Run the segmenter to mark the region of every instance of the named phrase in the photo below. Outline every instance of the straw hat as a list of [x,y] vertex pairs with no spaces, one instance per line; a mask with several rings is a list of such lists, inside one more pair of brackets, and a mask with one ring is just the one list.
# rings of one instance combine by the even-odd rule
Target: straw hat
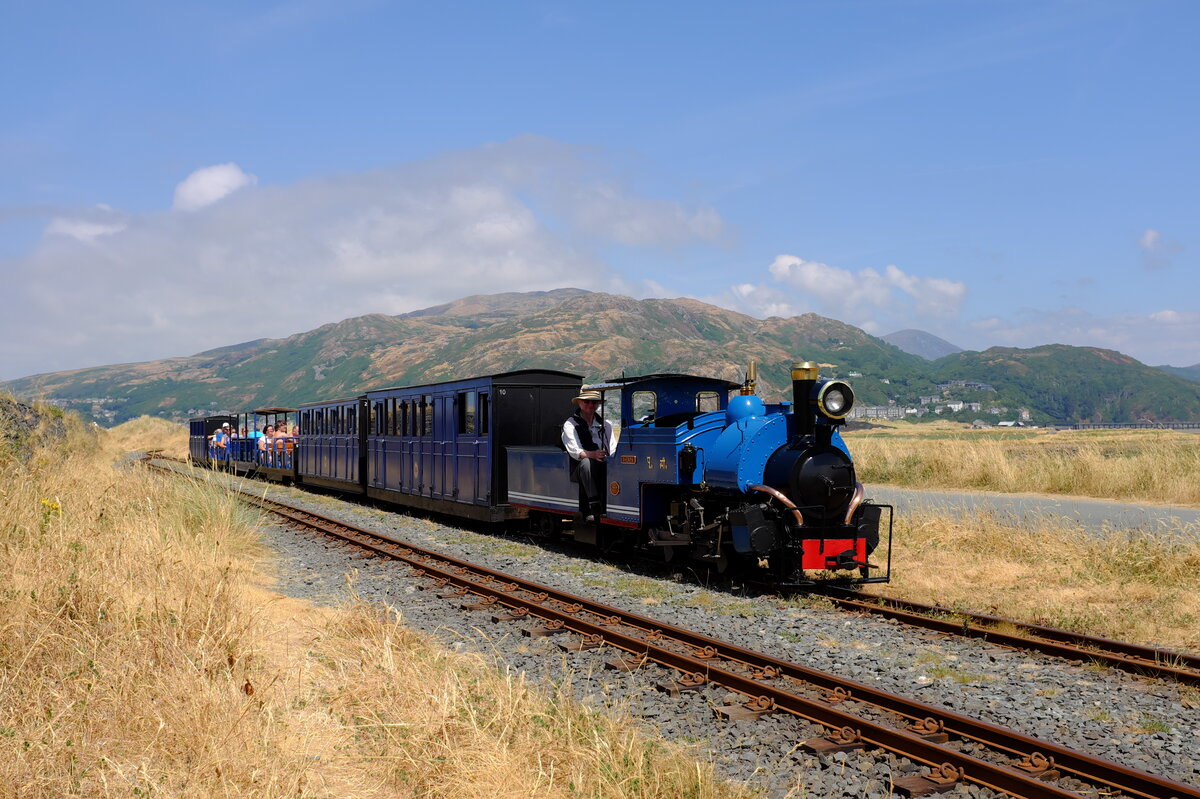
[[586,400],[590,400],[598,402],[602,402],[602,397],[599,391],[591,390],[585,390],[571,400],[574,404],[578,405],[580,401]]

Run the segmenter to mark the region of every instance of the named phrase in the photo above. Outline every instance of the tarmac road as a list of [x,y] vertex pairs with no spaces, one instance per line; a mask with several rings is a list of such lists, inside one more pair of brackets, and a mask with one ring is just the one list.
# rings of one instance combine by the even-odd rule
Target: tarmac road
[[1200,537],[1200,509],[1155,505],[1143,505],[1107,500],[1047,495],[925,490],[873,485],[867,487],[867,497],[879,502],[895,505],[897,516],[914,511],[943,511],[957,516],[991,513],[999,520],[1020,523],[1034,523],[1047,520],[1072,521],[1084,529],[1098,533],[1133,530],[1167,533],[1182,533]]

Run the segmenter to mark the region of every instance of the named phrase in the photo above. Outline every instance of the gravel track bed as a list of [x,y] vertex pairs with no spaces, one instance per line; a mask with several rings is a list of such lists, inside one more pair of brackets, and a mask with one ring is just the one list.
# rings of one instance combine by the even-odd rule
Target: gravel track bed
[[[838,674],[1191,785],[1200,786],[1200,696],[1193,690],[1108,669],[1086,666],[905,627],[885,619],[857,617],[802,599],[744,596],[643,574],[522,538],[490,535],[273,485],[267,495],[387,535],[808,666]],[[714,718],[710,707],[728,703],[731,693],[711,688],[672,700],[654,688],[672,675],[654,665],[628,675],[603,668],[615,650],[574,653],[561,652],[554,638],[531,639],[520,635],[522,623],[491,624],[490,613],[460,611],[458,601],[440,600],[398,564],[352,552],[347,547],[272,524],[265,527],[263,541],[275,554],[277,589],[286,595],[329,605],[348,599],[347,574],[359,598],[398,608],[409,627],[431,634],[456,649],[484,652],[505,668],[524,672],[532,684],[565,685],[585,704],[631,715],[666,739],[695,745],[725,778],[747,784],[768,796],[889,796],[889,779],[924,769],[892,756],[868,753],[841,753],[819,758],[797,750],[796,745],[824,730],[780,713],[754,722],[725,722]],[[992,796],[992,791],[961,785],[948,796]],[[260,494],[265,484],[251,483]]]

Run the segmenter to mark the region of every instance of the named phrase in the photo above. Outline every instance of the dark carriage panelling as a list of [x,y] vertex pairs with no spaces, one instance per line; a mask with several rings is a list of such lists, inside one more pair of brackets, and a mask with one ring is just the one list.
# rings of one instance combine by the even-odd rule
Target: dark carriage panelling
[[571,399],[579,389],[581,376],[548,370],[528,370],[443,383],[371,391],[366,396],[371,421],[365,443],[368,495],[387,501],[479,519],[498,520],[522,513],[508,506],[505,447],[555,442],[563,420],[571,413]]
[[367,403],[362,397],[304,404],[299,410],[301,434],[296,451],[296,471],[298,479],[306,483],[356,493],[363,493],[364,457],[363,443],[367,421]]

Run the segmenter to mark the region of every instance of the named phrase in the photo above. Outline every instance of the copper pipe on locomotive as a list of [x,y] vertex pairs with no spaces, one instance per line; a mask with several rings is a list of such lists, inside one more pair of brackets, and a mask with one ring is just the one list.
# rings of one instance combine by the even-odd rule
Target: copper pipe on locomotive
[[779,490],[763,485],[750,485],[746,487],[750,490],[765,493],[778,500],[786,507],[793,516],[798,526],[804,526],[804,521],[802,513],[792,500]]
[[852,523],[853,518],[856,512],[863,501],[865,496],[865,489],[862,483],[856,481],[854,493],[848,507],[843,523],[848,525]]

